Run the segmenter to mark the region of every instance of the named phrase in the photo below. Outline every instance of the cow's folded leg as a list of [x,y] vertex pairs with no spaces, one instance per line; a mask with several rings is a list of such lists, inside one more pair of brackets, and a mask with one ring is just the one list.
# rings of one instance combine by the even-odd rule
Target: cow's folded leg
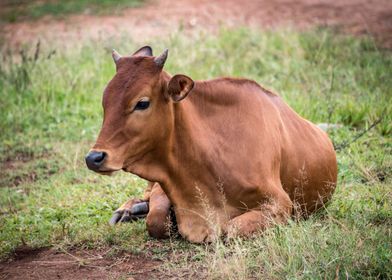
[[171,204],[169,199],[160,186],[157,182],[152,188],[150,195],[150,207],[149,212],[146,218],[146,225],[150,236],[156,238],[165,238],[169,237],[171,229],[173,228],[173,223],[175,222],[171,216]]
[[243,237],[247,237],[264,230],[277,224],[285,224],[291,216],[292,210],[292,206],[291,201],[286,200],[285,203],[277,203],[279,202],[263,204],[258,208],[250,210],[247,212],[230,220],[228,223],[226,230],[227,237],[230,239],[231,238],[239,236]]
[[129,222],[137,220],[137,219],[146,218],[146,225],[150,236],[156,238],[167,238],[172,230],[176,230],[176,225],[175,216],[172,210],[170,201],[158,183],[149,182],[148,186],[145,191],[143,199],[131,199],[118,208],[114,213],[109,223],[113,225],[119,222]]
[[152,189],[155,183],[149,182],[142,199],[135,198],[129,200],[118,208],[113,214],[111,220],[110,218],[109,224],[113,225],[120,222],[131,222],[136,220],[141,219],[146,217],[149,211],[149,200]]
[[149,211],[149,202],[141,199],[131,199],[125,203],[121,206],[113,213],[112,217],[109,222],[112,226],[113,225],[119,222],[131,222],[136,220],[141,219],[146,217]]

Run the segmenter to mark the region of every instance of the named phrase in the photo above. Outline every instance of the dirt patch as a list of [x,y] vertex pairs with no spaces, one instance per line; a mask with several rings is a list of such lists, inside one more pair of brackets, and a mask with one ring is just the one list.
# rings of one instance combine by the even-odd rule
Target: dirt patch
[[76,15],[60,20],[48,17],[36,22],[26,22],[4,25],[6,43],[12,46],[18,46],[35,42],[39,39],[49,41],[53,45],[56,41],[60,43],[77,41],[83,38],[111,38],[125,33],[130,35],[137,42],[147,43],[152,36],[166,36],[180,28],[185,32],[199,29],[216,30],[221,26],[249,26],[259,28],[273,28],[281,26],[292,26],[296,28],[304,29],[314,26],[329,26],[338,27],[344,31],[357,35],[366,34],[373,35],[383,46],[392,48],[392,0],[343,0],[339,1],[319,0],[219,0],[215,1],[205,0],[183,0],[179,1],[165,0],[149,0],[143,7],[124,10],[121,15],[108,16]]
[[81,250],[61,251],[53,249],[39,249],[21,248],[16,251],[12,261],[4,262],[0,263],[0,279],[71,279],[69,280],[81,279],[162,279],[163,276],[158,269],[162,262],[141,256],[137,256],[129,254],[113,257],[108,256],[108,251],[90,250]]
[[60,166],[58,161],[53,158],[49,158],[49,154],[42,154],[38,155],[22,153],[18,153],[12,157],[7,157],[4,161],[0,161],[0,168],[2,171],[0,174],[0,187],[14,187],[20,185],[24,183],[31,183],[41,179],[49,178],[51,176],[55,174],[60,170]]

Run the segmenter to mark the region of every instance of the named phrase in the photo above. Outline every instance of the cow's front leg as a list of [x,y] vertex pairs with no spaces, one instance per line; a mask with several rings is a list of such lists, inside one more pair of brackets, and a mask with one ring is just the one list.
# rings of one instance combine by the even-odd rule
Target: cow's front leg
[[155,183],[149,182],[144,194],[143,198],[139,199],[139,198],[130,199],[119,207],[116,211],[114,211],[113,215],[109,222],[112,226],[113,225],[120,222],[131,222],[136,220],[141,219],[146,217],[149,211],[149,202],[152,189]]
[[264,230],[277,224],[285,224],[291,216],[292,210],[293,205],[290,199],[286,193],[280,194],[278,199],[270,200],[269,202],[261,204],[258,208],[250,210],[247,212],[230,220],[227,225],[226,230],[225,230],[228,238],[232,238],[238,236],[247,237]]
[[170,231],[176,227],[176,223],[174,214],[171,209],[171,203],[169,199],[159,184],[155,183],[152,187],[149,203],[150,207],[149,212],[146,218],[146,226],[150,236],[156,238],[166,238],[170,236]]
[[171,205],[170,201],[159,184],[150,182],[149,183],[142,199],[131,199],[118,208],[114,213],[109,223],[113,225],[119,222],[127,222],[134,221],[141,218],[146,218],[146,226],[150,236],[156,238],[167,238],[169,235],[171,230],[176,230],[176,223],[174,214],[171,210]]

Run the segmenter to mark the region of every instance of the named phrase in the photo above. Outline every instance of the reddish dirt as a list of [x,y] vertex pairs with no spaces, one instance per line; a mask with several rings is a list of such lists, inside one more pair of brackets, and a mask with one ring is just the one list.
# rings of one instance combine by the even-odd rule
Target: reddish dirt
[[40,279],[67,279],[71,280],[80,279],[137,279],[162,279],[163,275],[159,272],[158,268],[162,262],[149,259],[144,257],[127,254],[116,257],[109,257],[106,252],[90,250],[78,251],[73,250],[68,252],[51,249],[35,249],[24,248],[16,251],[12,261],[4,262],[0,263],[0,279],[22,279],[27,280]]
[[186,32],[201,29],[216,30],[221,26],[251,26],[257,28],[273,28],[281,26],[291,26],[302,29],[317,25],[338,27],[343,31],[358,35],[365,34],[373,35],[383,46],[392,48],[392,0],[341,0],[337,1],[323,0],[220,0],[213,1],[207,0],[183,0],[179,1],[167,0],[147,0],[147,4],[139,8],[124,10],[121,15],[108,16],[76,15],[60,20],[48,17],[34,22],[24,22],[5,25],[3,29],[6,35],[6,41],[12,46],[18,46],[35,42],[39,39],[61,44],[71,43],[82,38],[110,38],[127,32],[136,42],[148,42],[152,36],[166,36],[182,27],[182,31]]

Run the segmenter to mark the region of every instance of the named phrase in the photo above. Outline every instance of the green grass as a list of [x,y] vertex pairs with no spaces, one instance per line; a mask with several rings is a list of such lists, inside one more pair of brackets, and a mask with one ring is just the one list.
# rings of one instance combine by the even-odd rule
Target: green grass
[[114,68],[109,49],[114,47],[123,53],[129,53],[139,47],[124,38],[115,42],[96,41],[75,43],[73,48],[58,48],[52,56],[52,46],[41,46],[39,53],[34,49],[24,51],[22,59],[4,54],[5,60],[0,66],[0,256],[7,259],[18,246],[44,247],[48,246],[111,247],[113,252],[126,251],[171,261],[162,268],[168,275],[185,270],[212,279],[242,279],[246,278],[281,279],[330,279],[334,278],[369,279],[387,279],[392,277],[391,254],[392,194],[391,190],[392,152],[392,55],[388,52],[380,52],[371,39],[361,39],[333,34],[327,30],[317,30],[305,33],[283,30],[272,32],[259,32],[246,29],[222,30],[217,36],[200,34],[189,37],[179,34],[153,44],[156,54],[169,46],[170,51],[166,69],[171,73],[184,73],[196,79],[205,79],[224,75],[249,77],[277,91],[300,114],[314,122],[328,122],[344,124],[342,128],[329,134],[335,143],[347,141],[378,118],[383,117],[380,124],[346,149],[338,152],[339,170],[339,183],[335,196],[327,209],[305,221],[294,222],[269,230],[258,237],[247,240],[237,239],[229,243],[218,242],[210,245],[193,245],[181,240],[152,241],[147,235],[143,221],[111,228],[107,223],[113,210],[130,197],[142,195],[144,182],[129,174],[120,173],[112,177],[103,177],[88,171],[82,159],[97,135],[102,119],[101,97],[103,88],[114,74]]
[[65,1],[57,0],[46,0],[42,1],[32,0],[6,0],[1,6],[3,11],[0,14],[1,21],[8,22],[13,22],[25,20],[34,20],[48,15],[58,17],[62,17],[71,14],[98,14],[119,13],[123,8],[138,7],[145,1],[141,0],[69,0]]

